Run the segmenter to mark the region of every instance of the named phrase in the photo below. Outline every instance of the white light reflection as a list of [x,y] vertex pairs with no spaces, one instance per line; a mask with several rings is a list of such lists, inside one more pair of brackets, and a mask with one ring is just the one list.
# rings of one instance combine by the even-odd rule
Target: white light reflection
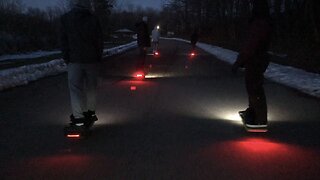
[[94,126],[99,126],[114,125],[125,124],[129,122],[131,118],[132,119],[135,119],[136,116],[132,114],[123,112],[119,112],[115,111],[116,112],[105,112],[98,114],[97,115],[99,120],[97,121],[96,122]]
[[[184,104],[174,105],[176,104],[171,104],[170,108],[176,113],[178,112],[180,114],[185,116],[197,118],[202,119],[206,119],[214,121],[225,121],[234,124],[238,125],[242,125],[241,119],[238,113],[238,111],[242,110],[243,109],[241,103],[237,103],[237,104],[233,102],[232,104],[227,102],[222,103],[215,101],[210,102],[210,100],[206,99],[207,100],[202,100],[196,99],[198,100],[193,100],[189,99],[193,102],[184,102]],[[179,107],[179,109],[176,108]]]
[[149,79],[164,78],[173,77],[168,74],[158,73],[150,73],[146,75],[145,78]]
[[224,117],[225,120],[236,121],[240,122],[241,120],[241,119],[238,113],[227,113],[224,115],[225,119]]
[[235,124],[242,124],[241,119],[241,118],[238,113],[239,109],[239,108],[234,107],[230,106],[225,106],[223,107],[217,108],[214,110],[210,112],[208,112],[208,118],[212,118],[220,120],[223,120],[231,122]]

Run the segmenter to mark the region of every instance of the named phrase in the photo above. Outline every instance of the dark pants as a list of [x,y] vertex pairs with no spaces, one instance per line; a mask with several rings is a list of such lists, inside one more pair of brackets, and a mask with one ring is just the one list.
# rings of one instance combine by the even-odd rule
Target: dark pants
[[138,60],[136,66],[137,70],[143,70],[145,66],[146,59],[147,53],[147,48],[145,47],[139,47],[139,55]]
[[196,48],[196,42],[191,42],[192,50],[193,52]]
[[259,124],[266,124],[267,122],[267,107],[266,98],[263,86],[264,80],[264,76],[263,76],[265,69],[263,72],[255,67],[249,68],[251,67],[247,67],[245,73],[245,80],[246,88],[248,96],[249,103],[249,107],[252,111],[254,114],[255,122]]
[[96,110],[96,91],[97,87],[98,69],[98,64],[86,64],[74,63],[70,63],[68,66],[68,77],[69,87],[71,102],[72,113],[75,118],[82,118],[84,117],[83,112],[85,112],[89,110],[94,111]]

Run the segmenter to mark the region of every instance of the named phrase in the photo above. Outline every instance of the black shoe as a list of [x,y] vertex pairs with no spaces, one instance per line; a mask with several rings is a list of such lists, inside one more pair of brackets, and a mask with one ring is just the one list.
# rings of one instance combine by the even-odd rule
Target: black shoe
[[239,111],[239,113],[243,115],[244,119],[247,119],[245,120],[249,123],[253,123],[254,118],[255,120],[254,112],[251,108],[247,108],[247,109],[243,111]]
[[85,123],[84,125],[88,128],[90,128],[94,123],[94,122],[98,120],[97,115],[96,117],[95,111],[90,111],[90,110],[88,111],[83,113],[85,117],[86,121],[85,119]]
[[92,111],[88,110],[88,111],[83,113],[86,119],[92,121],[97,121],[98,119],[95,113],[95,111]]
[[244,111],[240,111],[239,114],[241,114],[243,117],[243,121],[246,127],[247,131],[252,132],[267,132],[267,123],[262,123],[257,121],[254,114],[253,110],[249,108],[248,108]]
[[73,126],[83,126],[85,124],[86,120],[86,118],[85,117],[81,118],[76,118],[72,115],[74,114],[70,115],[70,121],[71,121],[70,125]]

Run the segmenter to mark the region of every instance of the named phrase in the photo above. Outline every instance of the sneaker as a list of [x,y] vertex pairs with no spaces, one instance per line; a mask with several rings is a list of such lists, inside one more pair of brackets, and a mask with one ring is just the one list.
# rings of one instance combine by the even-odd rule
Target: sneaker
[[86,119],[93,121],[97,121],[98,119],[95,113],[95,111],[92,111],[88,110],[88,111],[83,113]]
[[240,111],[239,114],[242,116],[243,122],[245,126],[247,131],[250,132],[267,132],[267,123],[258,123],[256,120],[253,112],[252,109],[248,108],[244,111]]
[[253,123],[254,118],[255,119],[253,110],[251,108],[247,108],[247,109],[243,111],[239,111],[239,114],[247,121],[245,122],[252,123]]
[[86,119],[84,124],[87,128],[91,127],[94,123],[94,122],[98,120],[97,115],[96,117],[95,111],[90,111],[90,110],[88,111],[83,113],[85,117],[85,119]]
[[246,124],[247,131],[250,132],[266,132],[268,131],[267,126],[267,124]]
[[74,114],[70,115],[70,121],[71,121],[70,125],[77,126],[83,126],[86,120],[86,118],[84,117],[80,118],[76,118],[72,115]]

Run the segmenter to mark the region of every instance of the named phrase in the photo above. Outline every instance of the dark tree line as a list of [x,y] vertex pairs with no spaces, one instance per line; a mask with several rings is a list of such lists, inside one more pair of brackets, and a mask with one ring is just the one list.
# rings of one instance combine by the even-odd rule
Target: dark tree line
[[118,9],[113,11],[110,17],[110,23],[109,25],[112,30],[115,30],[125,28],[135,31],[136,28],[135,25],[138,21],[141,21],[143,16],[147,16],[148,18],[148,22],[150,31],[152,30],[154,26],[158,25],[160,21],[159,11],[156,10],[151,8],[143,8],[139,6],[135,7],[132,6],[130,9]]
[[[134,24],[144,16],[148,16],[150,28],[159,23],[161,25],[162,35],[169,31],[186,38],[189,38],[191,33],[195,28],[199,28],[200,32],[200,40],[233,49],[238,49],[245,36],[253,0],[164,0],[165,4],[160,12],[150,8],[144,9],[140,7],[130,7],[126,9],[112,9],[117,0],[92,0],[94,12],[99,16],[104,32],[106,38],[114,31],[121,28],[135,29]],[[274,27],[274,33],[272,47],[272,51],[282,53],[288,54],[289,64],[293,62],[294,65],[303,66],[307,64],[318,72],[320,72],[320,1],[318,0],[268,0],[273,21]],[[42,10],[31,8],[26,8],[21,4],[20,0],[0,0],[0,54],[43,49],[51,49],[59,47],[58,37],[59,17],[70,8],[69,4],[71,0],[62,0],[59,6]]]
[[60,8],[49,8],[45,10],[42,10],[34,8],[23,8],[23,6],[19,0],[0,0],[0,54],[6,53],[10,53],[33,50],[38,49],[44,49],[57,46],[57,40],[56,36],[57,32],[57,23],[56,19],[61,13]]
[[[232,40],[237,39],[239,34],[250,17],[250,8],[252,5],[252,0],[167,0],[162,14],[169,29],[181,33],[190,33],[195,26],[200,27],[202,33],[214,35],[217,34],[217,37],[225,37],[226,36]],[[320,14],[320,2],[317,0],[268,0],[270,5],[270,11],[274,20],[274,24],[276,28],[276,35],[281,39],[291,36],[298,33],[304,32],[304,35],[309,35],[312,41],[319,42],[320,40],[319,32],[320,28],[319,22]]]
[[[167,0],[161,15],[168,31],[172,31],[188,37],[194,28],[199,27],[201,34],[201,40],[214,43],[225,47],[237,49],[245,36],[245,32],[250,16],[250,11],[252,4],[252,0]],[[277,52],[287,53],[295,64],[301,66],[305,64],[312,64],[309,66],[317,66],[316,70],[320,72],[319,52],[320,42],[320,0],[268,0],[273,21],[274,27],[274,38],[272,46],[272,50]]]
[[[31,51],[36,50],[54,49],[59,48],[59,32],[60,16],[68,10],[70,9],[70,0],[61,0],[59,4],[55,7],[51,7],[44,10],[36,8],[26,8],[21,2],[21,0],[0,0],[0,55],[4,54]],[[105,35],[107,36],[110,30],[108,24],[108,18],[110,15],[112,4],[116,0],[92,0],[93,11],[100,19],[105,31]]]

